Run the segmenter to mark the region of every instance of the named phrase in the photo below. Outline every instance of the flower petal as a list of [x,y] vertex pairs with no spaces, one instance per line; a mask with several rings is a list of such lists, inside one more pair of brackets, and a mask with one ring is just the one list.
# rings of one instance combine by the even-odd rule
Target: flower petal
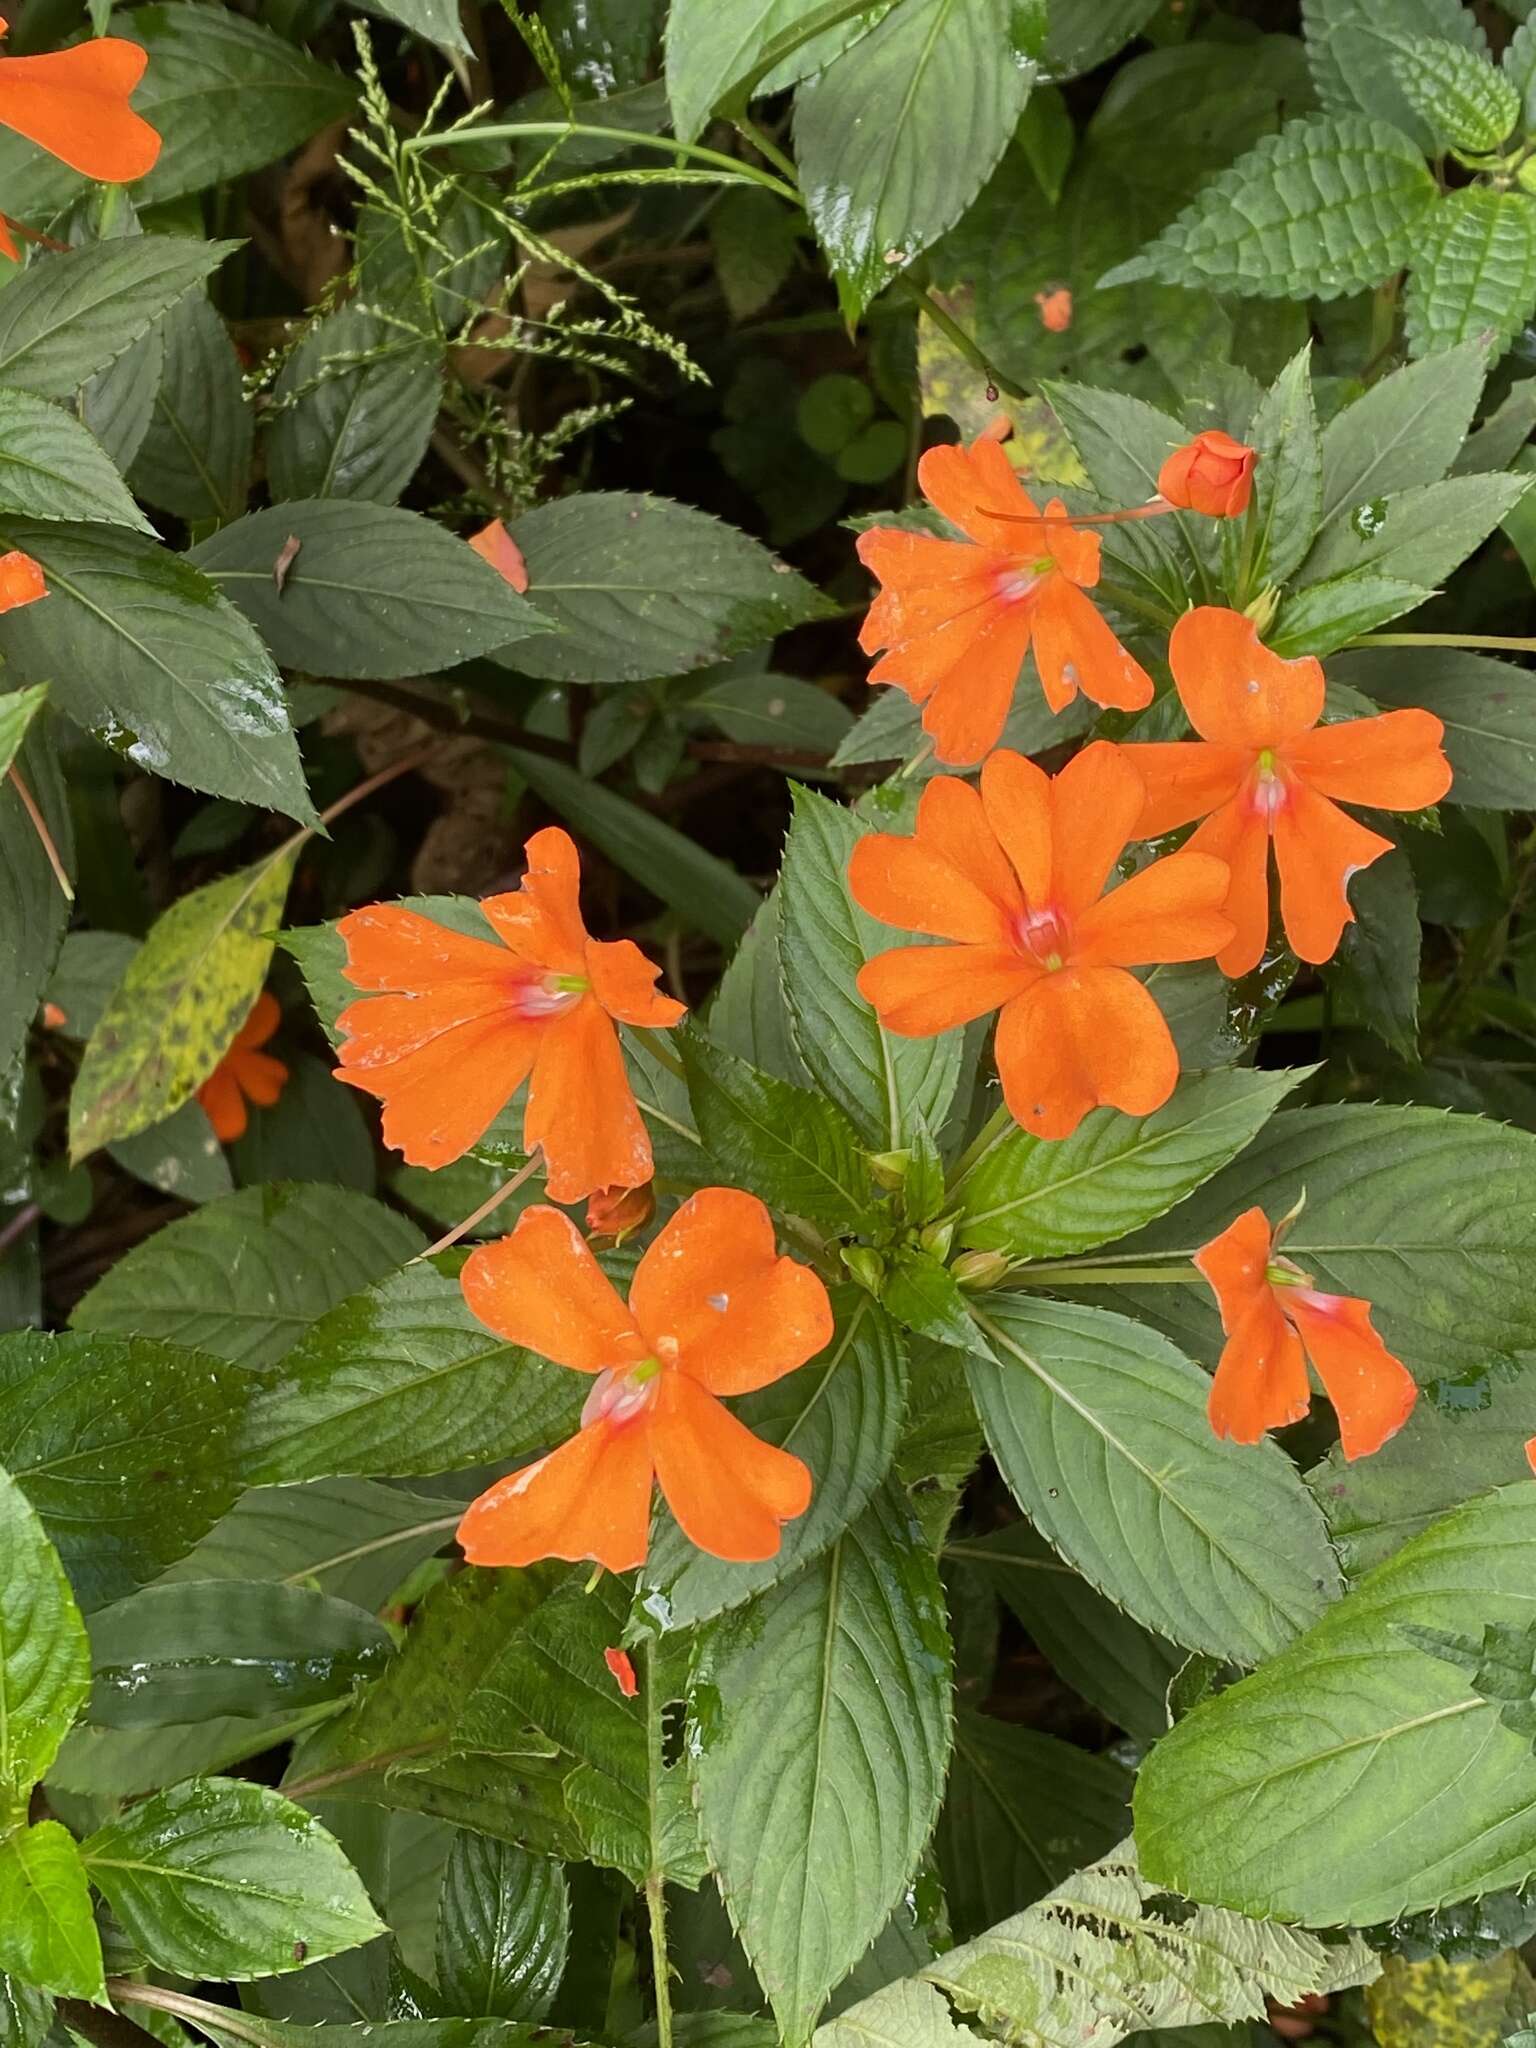
[[1322,665],[1310,656],[1287,662],[1262,645],[1252,619],[1226,608],[1206,606],[1187,611],[1175,624],[1170,638],[1169,658],[1180,697],[1191,723],[1203,739],[1226,745],[1260,749],[1281,746],[1315,725],[1323,710],[1325,688]]
[[1264,1209],[1254,1206],[1241,1213],[1227,1228],[1193,1255],[1193,1263],[1214,1290],[1224,1330],[1229,1336],[1239,1328],[1257,1300],[1271,1292],[1268,1277],[1273,1235]]
[[[937,758],[952,765],[971,765],[982,760],[999,739],[1010,709],[1029,642],[1032,613],[1028,600],[1006,604],[994,598],[967,633],[964,645],[946,644],[946,665],[923,695],[923,727],[933,740]],[[891,654],[879,667],[882,672],[898,658]],[[928,645],[938,645],[937,635]]]
[[346,979],[357,989],[416,992],[444,985],[477,982],[505,986],[514,969],[504,949],[489,938],[470,937],[397,904],[369,904],[340,918],[335,927],[347,946]]
[[1281,1308],[1297,1331],[1339,1419],[1342,1455],[1349,1461],[1374,1453],[1405,1423],[1415,1403],[1419,1389],[1405,1367],[1387,1348],[1371,1324],[1369,1303],[1357,1299],[1322,1295],[1307,1289],[1285,1289],[1281,1299]]
[[467,545],[492,566],[520,594],[525,593],[530,585],[525,557],[503,522],[494,518],[467,538]]
[[[871,832],[856,843],[848,867],[848,885],[855,900],[868,914],[893,927],[976,944],[997,946],[1007,943],[1009,913],[943,854],[933,830],[934,813],[925,794],[913,837]],[[1012,884],[1012,876],[993,841],[993,849],[1007,884]],[[1018,903],[1017,886],[1012,887],[1013,902]]]
[[1021,993],[1040,971],[1011,948],[956,945],[898,948],[869,959],[856,975],[859,992],[876,1010],[884,1027],[902,1037],[928,1037],[955,1028],[993,1011]]
[[1257,1444],[1268,1431],[1300,1419],[1310,1408],[1310,1392],[1302,1346],[1276,1304],[1273,1289],[1265,1285],[1236,1324],[1222,1352],[1208,1398],[1208,1417],[1215,1436],[1244,1444]]
[[[452,1024],[395,1058],[383,1040],[360,1037],[341,1047],[336,1078],[381,1100],[383,1140],[412,1164],[436,1168],[456,1160],[481,1136],[527,1077],[543,1027],[498,1014]],[[348,1029],[357,1029],[356,1020],[390,998],[352,1005],[343,1015]],[[354,1047],[365,1048],[354,1058]]]
[[1107,1104],[1139,1117],[1161,1106],[1172,1092],[1178,1078],[1178,1056],[1163,1015],[1146,989],[1122,968],[1090,968],[1043,974],[1033,987],[1003,1009],[998,1028],[995,1057],[1007,1105],[1015,1120],[1037,1137],[1053,1140],[1069,1136],[1091,1109]]
[[1393,850],[1391,841],[1368,829],[1300,781],[1288,781],[1285,801],[1274,817],[1273,832],[1283,921],[1289,944],[1301,959],[1316,964],[1332,958],[1346,924],[1355,920],[1346,889],[1353,874]]
[[917,833],[1007,916],[1024,908],[1017,878],[989,823],[978,791],[973,784],[951,776],[935,776],[926,784],[917,809]]
[[601,942],[588,939],[585,950],[586,975],[596,1000],[611,1017],[633,1026],[657,1029],[672,1028],[686,1015],[686,1006],[655,988],[660,969],[632,941]]
[[1154,862],[1119,885],[1084,912],[1077,922],[1073,950],[1075,964],[1130,966],[1209,959],[1234,939],[1235,928],[1222,909],[1229,891],[1230,872],[1225,863],[1208,854],[1188,849]]
[[579,906],[579,858],[573,841],[562,829],[551,827],[535,832],[525,845],[526,870],[519,889],[483,900],[480,909],[516,958],[558,974],[582,975],[587,937]]
[[1052,842],[1053,838],[1052,793],[1050,777],[1032,761],[1011,750],[997,750],[984,761],[980,782],[981,798],[987,822],[1017,876],[1028,906],[1043,907],[1050,903],[1053,883]]
[[129,182],[145,175],[160,157],[161,139],[155,129],[129,106],[129,97],[146,69],[147,53],[142,47],[121,37],[93,37],[68,49],[39,56],[7,58],[0,62],[0,125],[25,137],[84,176],[104,182]]
[[1155,689],[1149,675],[1124,647],[1095,605],[1065,574],[1057,573],[1045,578],[1034,600],[1034,642],[1036,659],[1047,701],[1058,710],[1080,690],[1094,703],[1124,709],[1138,709],[1151,702]]
[[653,1177],[651,1140],[636,1105],[616,1028],[595,997],[584,997],[573,1010],[546,1023],[533,1066],[524,1121],[524,1148],[544,1150],[547,1189],[553,1201],[578,1203],[602,1188],[639,1186]]
[[648,1539],[653,1471],[648,1427],[639,1420],[617,1425],[605,1420],[590,1425],[544,1458],[499,1481],[470,1505],[458,1526],[457,1538],[468,1562],[483,1566],[526,1566],[545,1558],[592,1559],[614,1573],[632,1570],[644,1561]]
[[[919,487],[932,505],[972,540],[987,547],[1009,550],[1020,555],[1045,552],[1033,526],[1021,523],[1016,515],[1033,515],[1038,510],[1000,444],[985,438],[966,446],[944,445],[927,450],[920,459],[917,472]],[[1000,512],[1008,517],[989,516]]]
[[858,537],[858,557],[882,585],[860,626],[859,643],[866,654],[924,635],[996,598],[1000,557],[965,542],[902,530],[875,528]]
[[651,1427],[656,1475],[668,1504],[684,1534],[700,1549],[731,1561],[759,1561],[778,1553],[781,1525],[805,1511],[811,1499],[812,1477],[800,1459],[757,1438],[710,1393],[681,1371],[664,1373]]
[[1126,745],[1125,750],[1141,777],[1147,795],[1134,836],[1149,839],[1207,815],[1231,799],[1256,763],[1256,750],[1213,745],[1200,741]]
[[1102,897],[1107,881],[1136,826],[1146,795],[1139,775],[1123,750],[1106,741],[1089,744],[1064,767],[1051,784],[1052,844],[1052,880],[1050,901],[1076,920]]
[[1221,908],[1233,928],[1233,936],[1214,956],[1222,974],[1235,978],[1251,971],[1262,959],[1269,939],[1270,921],[1269,865],[1270,830],[1268,817],[1256,809],[1246,790],[1213,813],[1191,837],[1182,851],[1213,856],[1226,864],[1229,874],[1228,891]]
[[278,1101],[289,1078],[289,1069],[281,1060],[258,1050],[235,1050],[225,1059],[238,1085],[248,1100],[260,1107],[271,1107]]
[[264,1045],[277,1029],[281,1021],[281,1010],[276,998],[265,988],[259,995],[231,1044],[230,1051],[241,1051]]
[[505,1026],[510,1039],[526,1040],[526,1059],[530,1061],[542,1020],[521,1018],[509,1003],[509,989],[503,982],[487,980],[440,984],[416,994],[385,994],[361,998],[340,1011],[336,1023],[343,1040],[337,1053],[342,1066],[353,1071],[392,1065],[415,1053],[427,1051],[453,1029],[476,1022]]
[[197,1091],[197,1099],[207,1116],[217,1138],[224,1143],[231,1143],[244,1135],[249,1120],[245,1100],[227,1060],[219,1065]]
[[648,1354],[631,1314],[568,1215],[541,1204],[524,1210],[509,1236],[477,1246],[464,1265],[460,1285],[469,1310],[498,1337],[570,1369],[594,1374],[639,1363]]
[[1451,789],[1452,773],[1443,751],[1443,721],[1426,710],[1409,707],[1368,718],[1318,726],[1291,742],[1285,750],[1286,763],[1315,790],[1332,800],[1402,811],[1424,808],[1437,802]]
[[630,1308],[648,1346],[668,1358],[664,1339],[673,1339],[678,1366],[715,1394],[736,1395],[770,1384],[806,1362],[829,1343],[834,1323],[826,1286],[811,1269],[777,1253],[772,1217],[758,1197],[733,1189],[706,1188],[684,1202],[643,1255],[630,1289]]

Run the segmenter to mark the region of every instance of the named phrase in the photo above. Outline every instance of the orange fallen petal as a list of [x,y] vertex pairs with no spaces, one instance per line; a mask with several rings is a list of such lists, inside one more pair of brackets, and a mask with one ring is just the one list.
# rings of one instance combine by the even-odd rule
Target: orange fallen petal
[[515,591],[521,594],[529,589],[529,579],[525,557],[501,520],[493,520],[468,538],[468,545],[502,575]]
[[610,1647],[604,1650],[604,1662],[615,1680],[622,1697],[633,1698],[638,1695],[638,1682],[632,1660],[623,1649]]
[[44,598],[48,594],[42,567],[31,557],[17,549],[0,556],[0,614],[25,606]]

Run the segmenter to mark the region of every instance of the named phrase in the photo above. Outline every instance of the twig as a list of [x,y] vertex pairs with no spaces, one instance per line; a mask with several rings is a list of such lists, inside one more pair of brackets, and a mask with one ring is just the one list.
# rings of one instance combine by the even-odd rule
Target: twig
[[73,903],[75,893],[57,848],[41,811],[14,761],[9,768],[10,779],[40,841],[53,873],[66,900]]
[[419,1263],[453,1246],[516,1191],[525,1184],[542,1163],[536,1151],[520,1169],[467,1217],[407,1263]]

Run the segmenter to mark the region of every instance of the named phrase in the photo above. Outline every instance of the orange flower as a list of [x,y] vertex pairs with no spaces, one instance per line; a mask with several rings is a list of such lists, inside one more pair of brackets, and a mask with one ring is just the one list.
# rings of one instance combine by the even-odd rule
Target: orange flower
[[571,1369],[597,1375],[578,1434],[554,1452],[497,1483],[466,1510],[457,1537],[470,1563],[524,1566],[544,1557],[591,1558],[615,1572],[639,1566],[646,1554],[653,1481],[657,1481],[681,1529],[697,1547],[729,1560],[755,1562],[778,1552],[781,1525],[805,1511],[811,1496],[811,1475],[799,1459],[756,1438],[717,1398],[767,1386],[813,1357],[832,1337],[832,1315],[825,1285],[811,1270],[776,1254],[771,1216],[759,1199],[739,1191],[709,1187],[686,1200],[642,1256],[624,1304],[569,1218],[548,1206],[526,1210],[509,1237],[476,1249],[463,1268],[462,1288],[471,1311],[499,1336]]
[[279,1100],[290,1074],[283,1061],[261,1050],[282,1022],[279,1004],[268,991],[261,992],[223,1059],[197,1091],[197,1098],[221,1142],[229,1143],[243,1136],[248,1125],[247,1100],[261,1107],[271,1107]]
[[1306,1361],[1315,1367],[1339,1419],[1343,1456],[1351,1460],[1374,1453],[1404,1424],[1419,1392],[1405,1367],[1387,1350],[1371,1324],[1369,1303],[1318,1292],[1302,1269],[1277,1253],[1285,1225],[1273,1234],[1263,1209],[1253,1206],[1193,1258],[1216,1294],[1226,1341],[1210,1391],[1208,1415],[1215,1434],[1242,1443],[1257,1443],[1266,1431],[1301,1419],[1311,1406]]
[[623,1649],[610,1647],[604,1650],[604,1661],[622,1696],[626,1698],[635,1698],[638,1692],[638,1683],[632,1660]]
[[[146,69],[147,53],[137,43],[103,35],[45,55],[0,59],[0,126],[18,133],[84,176],[103,182],[129,182],[146,174],[157,161],[162,143],[158,133],[129,106],[129,98]],[[0,216],[0,250],[17,261],[16,245]]]
[[1048,332],[1059,333],[1069,330],[1072,324],[1074,305],[1072,292],[1067,287],[1059,287],[1050,291],[1037,292],[1033,298],[1038,308],[1042,325]]
[[1046,701],[1058,712],[1081,690],[1096,703],[1133,710],[1150,702],[1154,686],[1083,592],[1100,578],[1100,540],[1070,525],[1061,500],[1051,499],[1042,519],[998,442],[984,437],[967,449],[952,446],[929,449],[919,464],[918,479],[928,500],[968,537],[960,542],[908,530],[874,528],[857,543],[859,558],[882,585],[859,634],[863,651],[888,650],[870,672],[870,682],[892,682],[920,706],[939,759],[959,765],[977,762],[995,745],[1005,723],[1021,664],[1032,642]]
[[1238,517],[1248,510],[1257,451],[1218,430],[1207,430],[1172,452],[1161,466],[1157,480],[1158,495],[1170,505],[1215,517]]
[[0,556],[0,614],[35,602],[48,594],[41,567],[33,558],[21,551],[13,550]]
[[592,1194],[587,1203],[586,1224],[589,1241],[611,1239],[616,1247],[649,1223],[655,1213],[656,1203],[653,1183],[631,1188],[611,1187]]
[[902,948],[877,955],[860,970],[857,985],[890,1031],[921,1038],[955,1028],[1000,1007],[996,1060],[1008,1109],[1037,1138],[1062,1139],[1101,1103],[1143,1116],[1166,1102],[1177,1080],[1178,1058],[1166,1021],[1130,967],[1210,957],[1232,934],[1220,907],[1228,889],[1225,863],[1205,854],[1182,852],[1154,863],[1107,894],[1103,893],[1146,798],[1125,750],[1100,742],[1085,749],[1054,780],[1020,754],[998,750],[983,765],[980,793],[958,778],[934,777],[920,799],[915,836],[869,835],[856,845],[848,871],[852,892],[864,909],[888,924],[939,935],[955,944]]
[[347,978],[355,988],[387,992],[349,1005],[336,1020],[347,1039],[339,1054],[338,1078],[381,1099],[385,1140],[413,1164],[436,1168],[458,1158],[475,1143],[525,1080],[530,1081],[522,1134],[527,1151],[542,1148],[551,1198],[573,1203],[609,1186],[637,1186],[652,1178],[652,1150],[629,1083],[616,1024],[665,1029],[680,1021],[685,1007],[653,989],[658,970],[632,942],[601,943],[588,937],[579,911],[577,850],[564,830],[539,830],[526,844],[527,871],[519,890],[486,899],[480,907],[500,942],[463,935],[396,904],[377,904],[348,914],[336,926],[348,945]]
[[1288,944],[1301,959],[1317,964],[1331,958],[1353,913],[1346,894],[1351,875],[1392,850],[1392,843],[1338,809],[1338,801],[1411,811],[1436,803],[1450,788],[1451,772],[1441,749],[1443,723],[1428,711],[1413,708],[1319,727],[1325,691],[1322,667],[1311,657],[1286,661],[1262,646],[1251,619],[1231,610],[1206,606],[1185,613],[1172,632],[1169,655],[1180,698],[1200,740],[1128,748],[1149,792],[1137,835],[1150,838],[1197,818],[1204,819],[1188,847],[1218,856],[1231,867],[1231,887],[1226,907],[1235,935],[1217,957],[1222,972],[1235,977],[1251,970],[1263,956],[1269,928],[1268,851],[1272,841]]
[[492,520],[468,539],[468,545],[502,575],[516,592],[525,593],[530,586],[525,557],[501,520]]

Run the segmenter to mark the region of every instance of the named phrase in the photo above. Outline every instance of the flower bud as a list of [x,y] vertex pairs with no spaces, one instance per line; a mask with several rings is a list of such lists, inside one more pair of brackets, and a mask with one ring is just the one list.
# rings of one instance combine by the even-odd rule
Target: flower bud
[[1215,517],[1235,517],[1247,512],[1257,451],[1216,429],[1202,432],[1167,457],[1158,475],[1158,493],[1169,505]]
[[931,1223],[921,1230],[918,1241],[920,1249],[942,1262],[946,1259],[952,1243],[954,1231],[953,1221]]
[[911,1155],[907,1149],[867,1154],[870,1174],[876,1185],[887,1191],[898,1192],[904,1187],[906,1171]]
[[879,1254],[870,1246],[844,1246],[840,1249],[840,1257],[851,1278],[878,1300],[883,1287],[885,1276],[884,1264]]
[[587,1203],[586,1224],[589,1239],[610,1240],[618,1247],[649,1222],[655,1213],[654,1184],[648,1182],[637,1188],[610,1187],[593,1193]]
[[995,1250],[973,1250],[962,1253],[953,1263],[950,1270],[958,1286],[968,1292],[981,1292],[995,1287],[1007,1274],[1010,1263],[1005,1254]]

